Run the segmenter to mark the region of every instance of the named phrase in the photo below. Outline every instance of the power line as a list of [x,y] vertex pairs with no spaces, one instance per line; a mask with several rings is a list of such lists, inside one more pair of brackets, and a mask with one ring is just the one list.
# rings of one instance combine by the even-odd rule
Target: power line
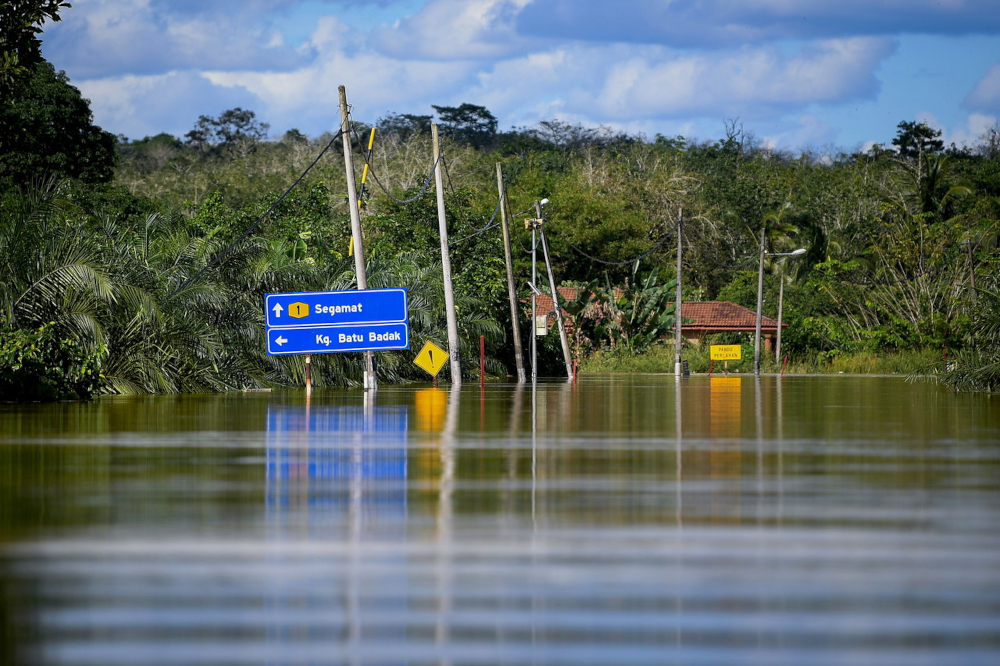
[[333,145],[337,138],[344,134],[343,129],[334,135],[313,161],[302,173],[270,207],[249,227],[225,249],[214,257],[210,262],[193,276],[185,281],[164,299],[169,300],[200,278],[206,272],[220,262],[241,242],[256,230],[259,226],[305,177]]
[[479,235],[497,226],[497,225],[494,221],[499,213],[504,199],[500,199],[487,225],[475,231],[471,234],[457,240],[449,240],[449,245],[455,245],[469,239]]
[[416,195],[409,199],[403,200],[392,195],[379,179],[373,167],[369,163],[369,173],[386,196],[398,203],[404,205],[412,203],[421,197],[428,189],[433,179],[435,170],[438,162],[435,161],[430,170],[430,172],[422,188]]
[[669,231],[652,247],[647,251],[640,255],[630,260],[614,262],[603,260],[588,253],[567,240],[563,239],[566,244],[575,251],[591,260],[603,265],[614,266],[619,266],[630,265],[649,256],[665,244],[673,235],[681,223],[679,222]]

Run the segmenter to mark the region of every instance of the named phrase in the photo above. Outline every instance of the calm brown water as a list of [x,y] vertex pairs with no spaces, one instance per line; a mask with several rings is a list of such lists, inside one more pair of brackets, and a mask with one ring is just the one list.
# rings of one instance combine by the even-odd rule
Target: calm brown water
[[1000,663],[1000,400],[891,377],[699,377],[590,375],[573,384],[447,388],[384,387],[369,401],[359,390],[262,394],[106,399],[90,405],[0,406],[0,664],[995,664]]

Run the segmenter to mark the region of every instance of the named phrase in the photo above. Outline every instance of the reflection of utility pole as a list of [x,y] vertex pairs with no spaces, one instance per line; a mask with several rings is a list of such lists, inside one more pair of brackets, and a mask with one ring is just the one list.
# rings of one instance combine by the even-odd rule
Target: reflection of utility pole
[[537,217],[541,220],[540,234],[550,287],[564,359],[566,365],[567,377],[572,378],[573,374],[571,354],[559,302],[559,296],[556,285],[544,229],[544,220],[541,210],[542,202],[535,201]]
[[519,325],[519,308],[514,278],[514,272],[508,222],[506,214],[506,195],[501,162],[496,164],[499,195],[499,205],[501,220],[510,307],[516,367],[518,382],[522,383],[526,381],[521,337]]
[[438,128],[436,123],[431,124],[437,201],[445,302],[449,351],[451,367],[451,380],[453,384],[461,384],[461,368],[459,358],[459,342],[449,249],[442,172]]
[[[358,200],[354,176],[352,146],[350,134],[349,116],[345,85],[338,88],[341,119],[341,136],[343,144],[349,205],[354,246],[354,255],[358,290],[367,290],[366,266],[360,219]],[[377,380],[374,369],[373,352],[364,352],[364,390],[377,390]]]

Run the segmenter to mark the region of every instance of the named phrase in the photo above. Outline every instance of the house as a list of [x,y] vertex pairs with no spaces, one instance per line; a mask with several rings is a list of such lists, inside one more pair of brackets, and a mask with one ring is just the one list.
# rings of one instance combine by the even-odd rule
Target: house
[[[738,332],[754,333],[756,324],[756,313],[752,310],[728,301],[682,302],[682,336],[692,344],[699,345],[706,335],[715,333]],[[551,296],[546,293],[536,297],[537,316],[546,316],[546,325],[551,326],[555,321],[555,313]],[[777,331],[777,320],[767,316],[761,316],[761,332],[764,349],[769,352],[772,348],[772,341]],[[577,287],[558,287],[559,295],[566,300],[574,300],[577,296]],[[563,309],[563,316],[568,328],[572,328],[572,317]],[[782,328],[787,328],[788,324],[783,321]]]

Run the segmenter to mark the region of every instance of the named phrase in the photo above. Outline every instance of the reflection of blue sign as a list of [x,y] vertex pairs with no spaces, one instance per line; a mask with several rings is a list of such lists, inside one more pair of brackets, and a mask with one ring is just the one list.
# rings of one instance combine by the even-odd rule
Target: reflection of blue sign
[[404,406],[376,407],[366,413],[362,407],[299,407],[272,405],[268,408],[266,457],[267,505],[276,518],[302,509],[310,513],[309,523],[321,519],[321,515],[311,515],[312,510],[335,509],[356,501],[365,507],[367,516],[404,517],[406,512],[408,409]]
[[364,324],[404,323],[408,321],[407,290],[402,288],[385,289],[269,294],[265,296],[266,327],[302,327]]
[[300,328],[270,328],[267,332],[267,351],[269,355],[362,351],[396,350],[409,348],[408,326],[404,323],[398,324],[378,324]]

